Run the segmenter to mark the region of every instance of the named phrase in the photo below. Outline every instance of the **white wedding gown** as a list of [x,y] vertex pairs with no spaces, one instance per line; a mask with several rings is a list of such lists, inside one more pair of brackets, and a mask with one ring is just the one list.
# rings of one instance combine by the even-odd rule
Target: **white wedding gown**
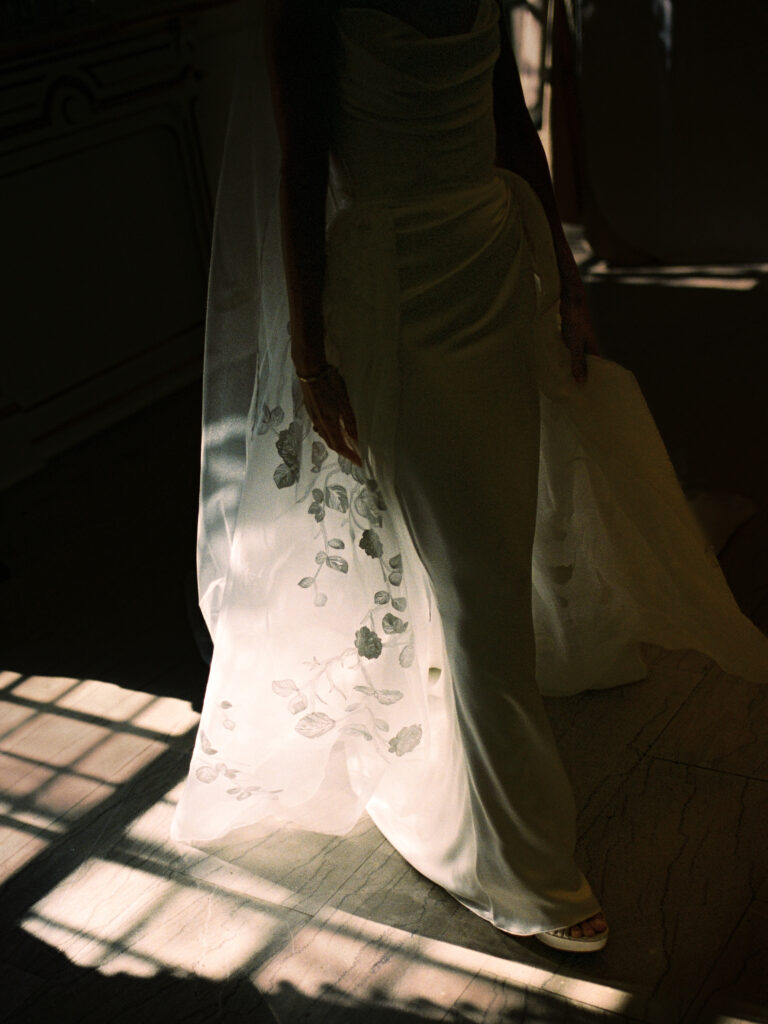
[[[498,10],[493,0],[481,0],[474,27],[463,35],[432,39],[377,9],[342,9],[338,15],[340,82],[334,141],[334,204],[328,236],[327,344],[348,385],[367,462],[362,472],[329,451],[311,430],[290,367],[278,223],[271,202],[276,171],[257,144],[245,143],[222,177],[209,308],[200,553],[201,602],[214,638],[214,656],[196,749],[174,822],[174,837],[191,842],[216,839],[269,815],[325,832],[348,832],[364,808],[408,862],[499,928],[523,935],[576,922],[600,906],[573,860],[575,806],[539,696],[631,683],[645,675],[640,642],[703,651],[731,673],[768,683],[768,642],[740,612],[691,514],[634,377],[611,361],[590,356],[588,383],[576,384],[559,332],[557,271],[546,219],[535,195],[521,178],[495,169],[491,81],[498,48]],[[248,193],[250,174],[262,191]]]

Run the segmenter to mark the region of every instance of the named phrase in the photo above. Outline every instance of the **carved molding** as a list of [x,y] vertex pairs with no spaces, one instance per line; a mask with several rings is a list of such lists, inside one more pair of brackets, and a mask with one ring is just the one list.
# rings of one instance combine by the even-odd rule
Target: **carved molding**
[[[29,49],[0,66],[0,204],[13,264],[6,338],[0,352],[0,487],[37,468],[42,460],[194,378],[201,366],[204,293],[210,242],[212,188],[205,171],[195,110],[206,81],[195,59],[195,21],[176,16],[118,28],[96,40],[85,33],[45,54]],[[90,281],[97,290],[92,317],[86,307]],[[115,330],[106,329],[113,309]],[[111,214],[110,197],[119,205]]]

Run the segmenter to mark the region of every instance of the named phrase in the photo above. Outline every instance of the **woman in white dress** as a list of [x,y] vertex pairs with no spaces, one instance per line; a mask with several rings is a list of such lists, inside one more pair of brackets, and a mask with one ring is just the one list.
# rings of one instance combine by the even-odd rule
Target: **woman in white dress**
[[219,200],[208,322],[200,556],[201,603],[214,639],[214,657],[196,752],[173,826],[177,839],[214,839],[270,815],[327,832],[347,832],[364,808],[409,863],[500,929],[580,952],[601,949],[608,934],[600,904],[573,860],[575,805],[539,695],[628,683],[644,676],[639,642],[702,649],[731,671],[768,682],[768,643],[740,613],[688,509],[633,377],[598,356],[581,282],[559,222],[544,156],[526,106],[496,0],[274,0],[266,4],[266,41],[280,158],[269,163],[275,140],[246,126],[267,83],[258,81],[235,113]]

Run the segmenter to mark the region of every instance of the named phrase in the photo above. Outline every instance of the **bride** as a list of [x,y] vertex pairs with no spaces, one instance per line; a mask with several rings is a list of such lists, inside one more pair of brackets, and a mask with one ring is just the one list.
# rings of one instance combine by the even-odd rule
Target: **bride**
[[598,900],[573,859],[576,808],[540,696],[633,682],[645,675],[640,642],[702,650],[731,672],[768,683],[768,642],[740,613],[691,515],[633,376],[598,355],[582,285],[559,221],[544,155],[526,110],[510,45],[496,0],[270,0],[265,4],[264,39],[233,108],[217,209],[207,328],[199,560],[200,601],[215,643],[210,679],[192,766],[173,822],[176,839],[210,841],[269,816],[328,833],[348,832],[364,809],[411,865],[496,927],[577,952],[601,949],[609,931]]

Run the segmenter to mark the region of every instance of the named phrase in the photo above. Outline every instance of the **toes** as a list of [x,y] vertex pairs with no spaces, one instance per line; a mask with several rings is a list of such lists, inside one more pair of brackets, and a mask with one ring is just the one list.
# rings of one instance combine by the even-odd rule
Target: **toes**
[[600,913],[592,917],[570,927],[569,933],[572,938],[590,938],[607,931],[607,922],[603,913]]

